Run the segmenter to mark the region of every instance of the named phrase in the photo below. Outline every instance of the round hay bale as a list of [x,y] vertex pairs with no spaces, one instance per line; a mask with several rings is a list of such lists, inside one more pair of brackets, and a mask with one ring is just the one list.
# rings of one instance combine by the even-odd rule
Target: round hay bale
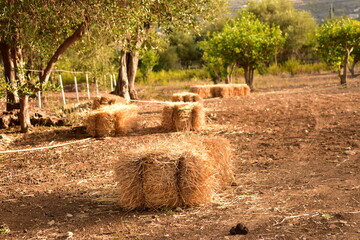
[[218,181],[220,187],[224,187],[230,184],[234,181],[234,168],[232,160],[232,152],[231,145],[229,140],[221,137],[211,137],[213,138],[204,139],[203,143],[208,153],[210,158],[212,159],[213,165],[216,170],[216,174],[215,176]]
[[143,180],[143,189],[145,200],[145,207],[152,208],[167,207],[171,208],[182,205],[179,196],[179,190],[177,184],[177,172],[179,157],[168,152],[156,152],[148,155],[145,159],[144,165]]
[[134,105],[115,104],[114,107],[108,107],[111,109],[112,113],[114,116],[114,122],[115,134],[119,134],[121,135],[126,134],[133,131],[137,128],[138,124],[137,118],[138,116],[138,107]]

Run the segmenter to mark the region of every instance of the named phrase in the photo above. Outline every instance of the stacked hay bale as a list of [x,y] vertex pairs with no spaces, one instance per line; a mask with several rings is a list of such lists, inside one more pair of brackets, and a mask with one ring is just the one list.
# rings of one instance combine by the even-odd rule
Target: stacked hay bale
[[219,97],[223,98],[241,96],[246,96],[250,94],[250,88],[245,84],[219,84],[217,85],[211,85],[195,86],[190,88],[191,92],[199,94],[202,98],[210,98]]
[[203,99],[198,95],[200,94],[188,92],[180,92],[182,93],[177,93],[173,94],[172,99],[173,102],[198,102],[202,103],[203,101]]
[[169,131],[179,131],[194,130],[198,131],[202,129],[205,125],[205,111],[203,105],[200,103],[187,103],[178,102],[174,103],[170,103],[166,104],[163,108],[162,117],[162,128]]
[[93,101],[92,109],[95,110],[99,109],[102,107],[115,104],[124,104],[126,103],[125,99],[119,96],[110,94],[103,94],[103,95],[95,97]]
[[120,155],[115,168],[116,180],[118,182],[119,202],[120,206],[127,209],[146,208],[155,208],[168,207],[172,208],[184,206],[194,206],[209,203],[217,191],[224,181],[228,182],[228,179],[222,179],[223,175],[217,173],[222,171],[220,167],[228,169],[228,173],[232,173],[231,152],[230,145],[223,146],[221,150],[222,154],[214,154],[212,144],[220,140],[219,144],[230,144],[225,140],[218,138],[206,141],[202,138],[198,137],[188,140],[181,138],[176,138],[148,143],[137,149]]
[[138,107],[134,105],[114,104],[115,105],[108,106],[92,112],[88,116],[86,125],[88,134],[94,137],[98,137],[113,136],[121,134],[125,134],[132,131],[136,129],[137,125],[137,119]]

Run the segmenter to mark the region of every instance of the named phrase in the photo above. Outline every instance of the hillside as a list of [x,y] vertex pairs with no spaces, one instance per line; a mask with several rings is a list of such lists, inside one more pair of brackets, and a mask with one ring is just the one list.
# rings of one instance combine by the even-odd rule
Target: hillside
[[[359,0],[300,0],[290,0],[295,3],[295,7],[303,10],[310,11],[315,18],[320,22],[329,16],[329,11],[332,2],[335,10],[335,15],[339,16],[346,15],[355,19],[360,20],[360,4]],[[247,0],[229,0],[229,6],[232,10],[234,12],[246,5]]]

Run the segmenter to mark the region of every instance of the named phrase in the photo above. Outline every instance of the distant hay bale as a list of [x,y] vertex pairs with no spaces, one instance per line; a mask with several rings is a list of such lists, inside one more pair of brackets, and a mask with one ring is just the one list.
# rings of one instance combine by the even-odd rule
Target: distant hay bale
[[198,95],[200,94],[189,92],[180,92],[182,93],[177,93],[173,94],[172,99],[173,102],[203,102],[203,99]]
[[163,107],[162,118],[162,128],[169,131],[180,131],[195,130],[199,130],[206,124],[205,119],[205,111],[201,103],[186,103],[180,102],[178,103],[173,103],[167,104]]
[[92,109],[96,110],[104,106],[116,104],[126,104],[126,103],[125,99],[119,96],[111,94],[104,94],[100,96],[96,96],[93,101]]
[[[215,164],[213,156],[221,156],[219,155],[210,155],[211,148],[207,149],[202,137],[195,137],[195,139],[176,138],[165,140],[159,140],[150,142],[138,147],[132,151],[126,152],[120,155],[115,167],[115,176],[117,183],[119,198],[118,204],[122,207],[130,210],[140,208],[158,208],[167,207],[172,208],[184,206],[194,206],[209,203],[219,188],[219,184],[217,174],[219,164]],[[227,167],[224,164],[220,167]]]
[[250,94],[250,88],[245,84],[218,84],[216,85],[202,85],[204,86],[198,85],[190,88],[191,93],[192,92],[197,93],[203,98],[213,98],[217,97],[224,98],[239,96],[246,96]]
[[233,95],[236,96],[246,96],[250,94],[250,87],[249,89],[248,85],[244,84],[233,84],[233,91],[234,91]]
[[232,161],[232,152],[231,145],[229,140],[221,137],[214,137],[212,138],[204,139],[203,143],[205,147],[208,151],[209,156],[213,159],[213,163],[217,173],[215,178],[218,180],[220,188],[230,184],[234,181],[234,167]]
[[111,106],[103,107],[100,109],[90,113],[87,118],[87,132],[90,136],[97,137],[114,136],[118,134],[125,134],[132,131],[136,129],[137,125],[137,117],[138,107],[133,105],[116,104]]
[[206,98],[211,98],[212,96],[210,88],[210,85],[198,85],[194,86],[190,88],[190,92],[198,94],[201,98],[205,99]]

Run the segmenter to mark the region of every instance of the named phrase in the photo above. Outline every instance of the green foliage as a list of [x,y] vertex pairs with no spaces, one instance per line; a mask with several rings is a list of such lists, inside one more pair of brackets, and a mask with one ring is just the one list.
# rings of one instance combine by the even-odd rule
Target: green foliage
[[146,84],[150,84],[165,85],[171,82],[192,81],[194,81],[200,79],[206,79],[209,77],[207,72],[203,69],[189,69],[187,70],[170,70],[168,71],[162,70],[158,72],[151,72],[149,75],[149,79],[147,83],[146,81]]
[[140,53],[140,60],[139,69],[142,75],[142,81],[144,82],[148,82],[150,72],[152,71],[153,67],[157,64],[159,60],[159,56],[157,52],[155,50],[151,49],[143,49]]
[[272,27],[265,23],[261,22],[251,13],[244,11],[233,24],[226,24],[223,31],[214,35],[209,41],[204,41],[201,45],[204,51],[205,60],[214,59],[214,62],[218,61],[217,58],[221,59],[224,67],[229,66],[234,63],[245,69],[252,68],[256,68],[261,64],[269,62],[282,46],[285,40],[281,33],[280,27]]
[[355,51],[355,56],[360,46],[360,22],[356,20],[349,18],[336,18],[327,20],[320,28],[317,33],[318,46],[317,50],[323,61],[327,63],[328,65],[336,67],[340,70],[343,66],[347,55],[354,56],[354,49]]
[[295,8],[293,3],[289,0],[259,0],[261,1],[249,0],[247,10],[255,14],[259,20],[274,26],[279,26],[283,33],[287,38],[284,45],[283,57],[285,59],[306,54],[305,52],[309,52],[313,51],[310,47],[317,27],[315,20],[309,12],[299,10]]

